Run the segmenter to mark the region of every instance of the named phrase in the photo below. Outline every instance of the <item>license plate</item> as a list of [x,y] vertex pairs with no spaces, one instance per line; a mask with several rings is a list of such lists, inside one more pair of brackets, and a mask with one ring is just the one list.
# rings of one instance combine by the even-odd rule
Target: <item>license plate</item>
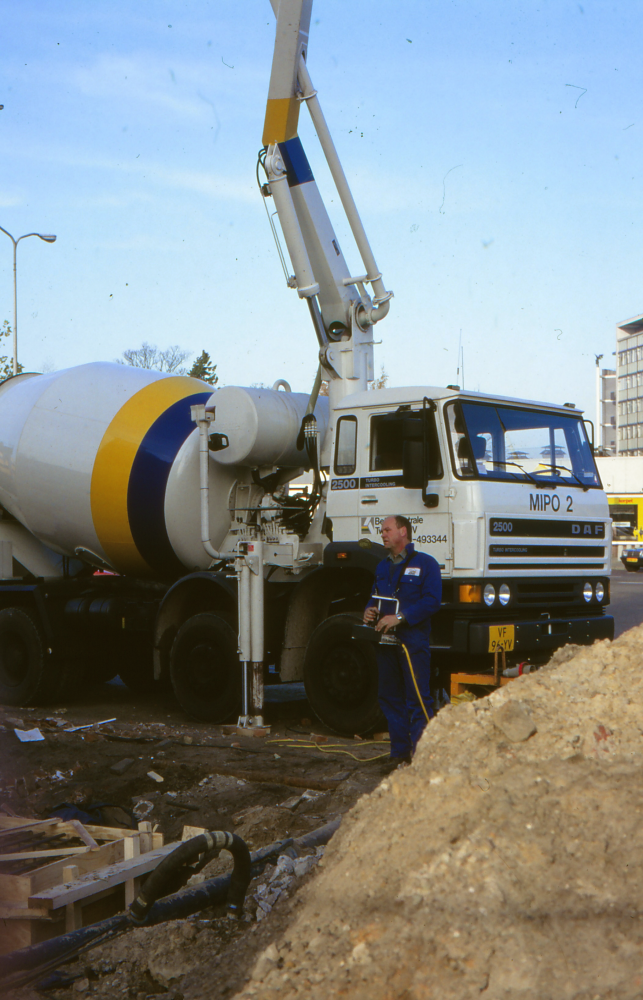
[[494,653],[502,650],[509,651],[514,650],[514,625],[495,625],[489,627],[489,642],[488,651]]
[[626,562],[638,562],[638,557],[626,557]]

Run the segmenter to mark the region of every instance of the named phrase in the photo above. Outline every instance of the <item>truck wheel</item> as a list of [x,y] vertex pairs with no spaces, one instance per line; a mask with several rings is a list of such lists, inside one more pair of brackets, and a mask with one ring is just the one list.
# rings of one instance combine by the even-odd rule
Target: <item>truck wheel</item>
[[190,715],[203,721],[221,723],[240,711],[241,697],[241,670],[237,655],[237,636],[229,624],[217,615],[210,613],[200,613],[187,620],[177,632],[170,654],[170,676],[173,689],[179,704]]
[[40,703],[48,699],[56,685],[54,666],[48,655],[43,634],[37,623],[29,613],[19,608],[5,608],[0,611],[0,701],[6,705],[23,706]]
[[319,720],[338,734],[350,736],[368,734],[380,725],[386,728],[378,702],[378,676],[374,643],[352,639],[352,627],[362,621],[361,616],[352,614],[339,614],[323,621],[313,633],[308,644],[304,666],[304,681],[307,696],[312,710]]

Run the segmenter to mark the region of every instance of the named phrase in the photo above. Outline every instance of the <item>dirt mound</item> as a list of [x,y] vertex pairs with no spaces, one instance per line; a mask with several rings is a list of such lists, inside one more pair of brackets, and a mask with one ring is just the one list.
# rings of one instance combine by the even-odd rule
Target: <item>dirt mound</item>
[[343,997],[393,1000],[466,1000],[470,997],[593,1000],[643,997],[643,626],[612,643],[560,650],[546,669],[517,680],[485,699],[444,709],[426,730],[413,765],[391,776],[358,802],[331,843],[290,928],[258,957],[251,981],[237,998]]

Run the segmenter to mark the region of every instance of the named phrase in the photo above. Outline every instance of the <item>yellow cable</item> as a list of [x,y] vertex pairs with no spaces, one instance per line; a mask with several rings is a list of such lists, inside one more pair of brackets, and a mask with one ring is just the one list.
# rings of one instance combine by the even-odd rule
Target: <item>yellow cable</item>
[[[368,762],[388,757],[388,753],[378,755],[367,758],[362,758],[347,750],[341,749],[342,745],[340,744],[322,747],[316,743],[303,743],[292,739],[284,738],[280,738],[266,741],[268,743],[284,743],[288,744],[287,748],[314,749],[318,750],[323,753],[343,754],[351,757],[358,762]],[[365,741],[364,745],[368,745],[385,743],[390,741]]]
[[406,646],[402,642],[401,645],[406,655],[411,675],[417,696],[427,721],[430,722],[430,718],[427,711],[419,690],[413,669],[411,659]]

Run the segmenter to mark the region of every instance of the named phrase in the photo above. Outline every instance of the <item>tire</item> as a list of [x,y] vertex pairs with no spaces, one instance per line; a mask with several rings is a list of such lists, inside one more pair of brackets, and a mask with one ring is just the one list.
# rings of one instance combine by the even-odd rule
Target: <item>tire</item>
[[0,702],[6,705],[23,706],[39,704],[49,699],[58,687],[58,681],[55,665],[47,649],[43,633],[35,618],[28,612],[18,608],[5,608],[0,611]]
[[320,721],[334,732],[344,736],[365,735],[380,726],[386,727],[378,702],[378,678],[375,643],[355,640],[352,636],[352,627],[362,621],[361,616],[354,614],[340,614],[328,618],[315,629],[308,644],[304,666],[304,684],[311,709]]
[[200,613],[187,620],[178,631],[172,646],[170,656],[170,678],[175,695],[180,705],[188,714],[201,721],[221,723],[240,713],[241,705],[241,670],[237,655],[237,635],[228,623],[213,613]]

